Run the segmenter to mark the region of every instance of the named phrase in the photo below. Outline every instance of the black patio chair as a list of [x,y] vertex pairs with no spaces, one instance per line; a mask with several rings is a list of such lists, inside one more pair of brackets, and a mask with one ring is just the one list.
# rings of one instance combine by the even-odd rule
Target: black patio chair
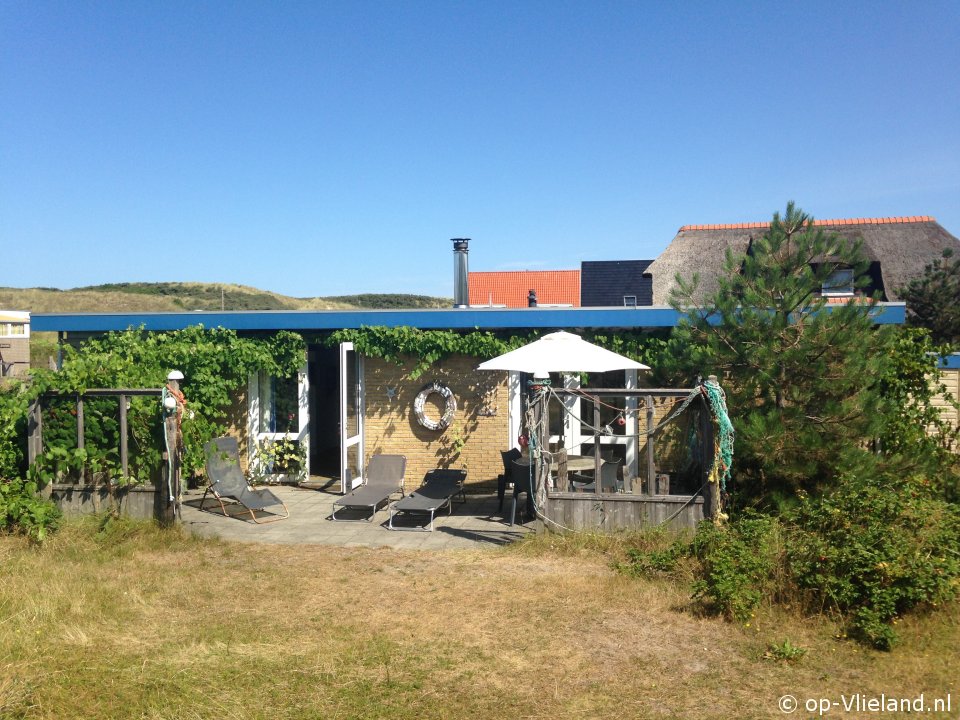
[[512,465],[512,477],[514,485],[509,518],[512,527],[515,523],[518,502],[517,497],[522,494],[526,494],[526,501],[523,514],[526,517],[535,517],[535,508],[533,495],[536,485],[535,479],[532,478],[531,468],[530,464],[513,460]]
[[[452,502],[458,494],[461,498],[461,502],[466,502],[463,486],[466,478],[466,471],[451,469],[435,469],[427,472],[423,484],[416,490],[391,505],[388,526],[390,530],[406,530],[433,531],[435,513],[445,507],[448,509],[448,514],[452,514]],[[394,526],[394,517],[400,513],[424,514],[429,516],[429,521],[425,526],[408,528]]]
[[[204,510],[204,502],[209,492],[218,502],[224,515],[228,517],[238,516],[227,512],[227,506],[238,506],[249,512],[252,520],[259,525],[288,518],[289,512],[284,503],[272,492],[267,488],[255,489],[250,487],[240,467],[238,444],[235,437],[222,437],[209,441],[205,446],[206,461],[205,465],[206,473],[209,483],[200,502],[200,509]],[[271,513],[269,519],[259,519],[257,513],[276,506],[281,506],[284,512],[282,516]]]
[[334,501],[330,520],[346,522],[349,518],[336,518],[337,507],[355,510],[370,510],[370,516],[365,520],[372,521],[381,503],[386,503],[393,494],[399,492],[403,497],[406,460],[404,455],[394,455],[378,454],[370,458],[363,484],[343,497]]
[[512,462],[520,458],[522,453],[518,448],[513,448],[507,451],[501,451],[502,460],[504,468],[503,473],[498,476],[498,513],[502,512],[506,489],[507,484],[512,482]]

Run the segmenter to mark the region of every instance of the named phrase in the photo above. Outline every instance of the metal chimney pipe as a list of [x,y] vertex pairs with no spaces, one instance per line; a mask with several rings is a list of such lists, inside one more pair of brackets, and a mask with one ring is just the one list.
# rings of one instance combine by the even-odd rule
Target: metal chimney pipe
[[465,308],[469,307],[468,269],[468,248],[469,238],[452,238],[454,257],[454,308]]

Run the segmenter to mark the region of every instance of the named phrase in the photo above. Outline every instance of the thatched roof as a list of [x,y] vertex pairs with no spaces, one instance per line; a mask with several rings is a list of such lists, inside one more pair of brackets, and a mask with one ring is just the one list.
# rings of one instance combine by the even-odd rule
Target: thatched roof
[[[960,256],[960,240],[948,232],[930,216],[869,219],[817,220],[813,223],[850,240],[860,239],[867,259],[879,264],[885,300],[899,301],[899,291],[911,280],[922,275],[926,266],[941,256],[944,249],[950,248]],[[686,280],[699,273],[700,281],[696,301],[700,302],[716,290],[727,248],[736,254],[746,252],[752,240],[761,238],[768,231],[769,223],[743,223],[728,225],[691,225],[682,227],[668,247],[646,270],[653,278],[653,305],[668,305],[671,291],[676,285],[675,277],[678,273]]]

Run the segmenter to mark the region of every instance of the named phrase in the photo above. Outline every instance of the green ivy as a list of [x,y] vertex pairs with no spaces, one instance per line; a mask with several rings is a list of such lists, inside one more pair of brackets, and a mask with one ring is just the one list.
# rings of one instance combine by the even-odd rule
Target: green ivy
[[[352,342],[358,352],[366,356],[380,358],[401,366],[412,359],[417,362],[407,376],[411,381],[419,378],[436,362],[453,355],[462,355],[484,359],[489,359],[518,348],[541,337],[543,333],[536,330],[519,335],[476,330],[467,332],[443,330],[426,330],[410,327],[363,326],[359,329],[347,329],[334,332],[324,340],[325,344],[331,347],[343,342]],[[623,355],[653,366],[666,344],[662,337],[634,331],[624,331],[616,334],[602,333],[585,333],[584,339]]]
[[[117,400],[111,399],[85,400],[86,447],[81,452],[76,449],[76,418],[71,410],[74,396],[90,388],[162,388],[170,371],[176,369],[186,376],[180,386],[187,399],[187,414],[182,425],[184,441],[184,470],[187,475],[200,471],[204,463],[203,445],[210,439],[228,432],[229,414],[251,373],[262,371],[277,377],[293,377],[305,361],[305,344],[301,335],[283,331],[264,337],[240,337],[233,330],[196,328],[156,334],[132,329],[89,340],[78,348],[64,347],[63,371],[34,370],[31,382],[0,393],[0,476],[9,480],[23,475],[23,441],[28,403],[46,391],[56,391],[68,397],[47,403],[44,418],[44,450],[31,476],[42,484],[64,473],[73,475],[99,473],[101,477],[117,479],[119,471]],[[159,398],[133,398],[127,414],[130,437],[131,473],[135,481],[146,481],[160,468],[163,439]]]

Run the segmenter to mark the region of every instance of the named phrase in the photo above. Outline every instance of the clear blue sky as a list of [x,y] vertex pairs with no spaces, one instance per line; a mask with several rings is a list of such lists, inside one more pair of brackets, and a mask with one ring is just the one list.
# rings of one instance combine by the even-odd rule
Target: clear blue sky
[[0,10],[0,285],[71,287],[121,281],[199,281],[240,283],[297,296],[393,291],[452,296],[452,237],[471,237],[471,270],[576,268],[582,260],[656,258],[683,224],[766,220],[791,199],[818,218],[933,214],[951,233],[960,236],[960,2],[603,2],[591,1],[347,2],[59,2],[4,0]]

